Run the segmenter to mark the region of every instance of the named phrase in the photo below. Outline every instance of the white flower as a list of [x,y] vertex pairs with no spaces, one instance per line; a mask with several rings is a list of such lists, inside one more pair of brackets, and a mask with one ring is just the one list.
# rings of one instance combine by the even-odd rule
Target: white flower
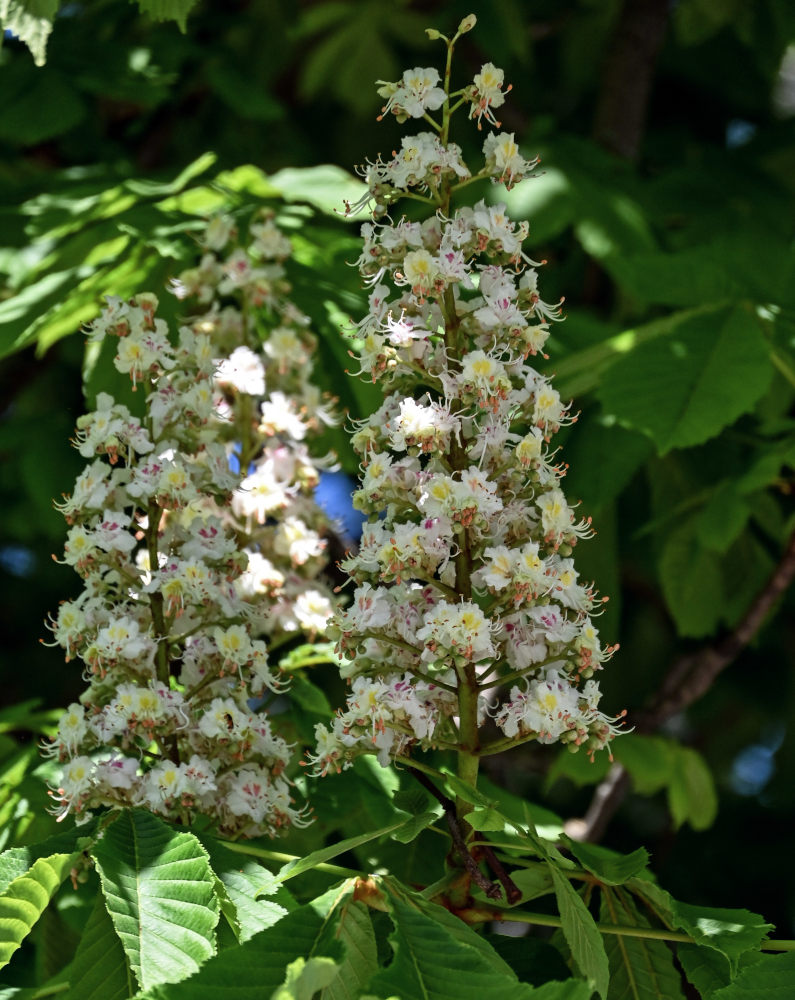
[[265,373],[263,365],[259,357],[249,348],[245,346],[240,346],[235,349],[229,357],[221,360],[218,364],[215,376],[217,382],[221,385],[233,388],[237,391],[256,396],[262,396],[265,392]]
[[402,80],[396,84],[385,84],[379,88],[378,95],[389,99],[382,109],[382,115],[391,111],[402,121],[408,116],[416,118],[422,117],[426,111],[439,109],[446,98],[445,91],[437,85],[440,79],[438,71],[432,67],[427,68],[417,67],[403,73]]
[[538,158],[528,161],[523,158],[515,141],[514,133],[491,133],[485,140],[483,147],[487,167],[491,169],[496,179],[505,183],[506,187],[510,188],[527,176],[535,167],[538,162]]
[[[502,88],[504,81],[504,71],[495,67],[491,62],[483,64],[479,73],[475,75],[470,99],[472,104],[469,117],[477,119],[478,128],[481,129],[481,119],[485,116],[490,123],[499,128],[500,124],[493,115],[492,109],[503,105],[505,98]],[[512,88],[508,86],[506,93]]]

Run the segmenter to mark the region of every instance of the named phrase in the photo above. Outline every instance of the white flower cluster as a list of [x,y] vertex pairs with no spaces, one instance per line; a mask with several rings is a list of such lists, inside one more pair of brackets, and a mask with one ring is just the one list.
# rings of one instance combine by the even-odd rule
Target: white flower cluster
[[[451,196],[473,176],[446,135],[450,102],[470,108],[470,117],[496,124],[490,110],[502,104],[502,71],[487,63],[470,86],[441,98],[436,71],[416,68],[379,91],[399,119],[424,116],[446,103],[442,126],[406,139],[392,162],[370,164],[364,171],[376,222],[363,224],[359,269],[370,292],[368,313],[359,324],[361,374],[384,383],[384,405],[356,427],[352,442],[361,458],[362,480],[354,504],[369,516],[358,552],[341,564],[356,585],[352,603],[334,619],[344,672],[354,690],[331,728],[318,725],[313,765],[317,773],[346,767],[357,754],[376,751],[381,762],[411,754],[412,747],[486,750],[489,727],[494,748],[533,739],[543,743],[559,741],[592,754],[606,746],[618,731],[615,721],[598,712],[599,688],[592,676],[614,650],[601,644],[592,620],[602,601],[579,577],[571,556],[576,541],[592,534],[589,520],[579,519],[560,487],[565,467],[556,463],[548,442],[559,428],[575,419],[550,382],[527,359],[542,353],[551,322],[561,319],[560,306],[544,302],[537,291],[537,265],[522,251],[528,224],[512,222],[503,204],[453,208]],[[489,134],[484,143],[485,165],[476,176],[512,184],[530,172],[536,161],[524,160],[511,134]],[[428,202],[434,213],[422,222],[388,218],[384,209],[406,196]],[[477,745],[463,727],[466,713],[478,728]]]
[[204,252],[199,267],[182,273],[174,283],[175,294],[194,303],[194,314],[188,324],[196,334],[209,335],[223,360],[216,363],[214,381],[216,418],[211,429],[213,440],[227,443],[243,479],[231,499],[237,537],[244,538],[250,561],[240,584],[257,613],[256,632],[282,639],[288,633],[302,631],[312,636],[323,633],[334,606],[331,591],[318,577],[326,565],[330,523],[313,498],[323,461],[310,455],[309,442],[335,419],[329,404],[313,381],[313,364],[318,342],[309,328],[309,318],[292,303],[284,263],[293,251],[289,240],[268,211],[260,213],[249,226],[245,244],[240,243],[234,220],[223,215],[210,221],[203,239]]
[[[49,624],[57,644],[84,663],[88,691],[65,712],[49,752],[65,765],[55,796],[59,818],[71,811],[79,820],[96,807],[136,805],[187,823],[196,812],[209,816],[226,836],[272,834],[304,821],[285,773],[291,749],[256,703],[286,689],[262,636],[279,641],[293,633],[322,634],[334,606],[329,589],[315,578],[325,565],[325,517],[310,497],[319,474],[304,441],[316,427],[309,360],[314,342],[303,317],[289,302],[281,262],[290,245],[268,217],[250,227],[256,251],[234,251],[221,263],[204,256],[198,270],[181,276],[181,289],[191,282],[207,308],[181,326],[175,344],[151,294],[125,302],[114,298],[88,330],[92,339],[117,338],[115,367],[129,375],[141,398],[140,414],[100,392],[95,411],[80,418],[74,444],[89,463],[60,507],[70,525],[63,560],[83,577],[85,588],[76,600],[63,603]],[[204,242],[220,250],[232,236],[233,226],[224,218],[209,223]],[[252,252],[272,263],[250,264]]]

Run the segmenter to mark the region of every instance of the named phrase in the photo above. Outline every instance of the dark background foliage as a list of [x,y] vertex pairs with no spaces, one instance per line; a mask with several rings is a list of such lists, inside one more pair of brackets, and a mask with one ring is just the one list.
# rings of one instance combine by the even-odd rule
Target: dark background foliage
[[[92,302],[138,280],[150,288],[176,272],[190,247],[165,209],[151,207],[168,190],[122,186],[130,179],[167,182],[209,149],[216,154],[215,172],[251,163],[269,175],[285,167],[333,163],[345,168],[399,144],[400,127],[374,121],[379,105],[370,81],[396,79],[407,66],[436,64],[440,52],[422,33],[428,25],[449,32],[473,9],[479,26],[460,43],[456,73],[463,84],[487,59],[502,67],[513,86],[502,120],[528,152],[541,152],[543,174],[509,196],[512,213],[530,219],[534,253],[549,262],[541,277],[546,300],[566,295],[568,319],[550,341],[548,367],[582,412],[563,444],[569,496],[594,518],[598,536],[577,550],[580,572],[611,596],[599,630],[622,648],[603,676],[604,704],[628,711],[641,734],[622,758],[635,783],[631,794],[612,774],[617,812],[601,808],[589,815],[590,832],[620,850],[646,844],[662,883],[681,899],[757,910],[777,924],[779,937],[795,935],[795,879],[787,862],[795,813],[791,775],[795,769],[792,569],[795,358],[795,263],[792,252],[795,151],[795,8],[786,0],[463,0],[449,3],[367,0],[198,3],[181,34],[173,23],[156,23],[122,0],[62,5],[41,68],[13,37],[0,49],[0,272],[3,276],[0,387],[0,568],[4,702],[40,697],[46,707],[62,706],[81,692],[79,668],[36,644],[45,614],[77,589],[69,571],[49,559],[61,546],[65,529],[50,500],[69,490],[81,463],[66,442],[83,407],[83,338],[74,335]],[[584,816],[607,762],[593,766],[537,747],[497,761],[492,776],[515,792],[568,817]],[[315,262],[328,262],[327,285],[348,284],[347,310],[357,310],[354,272],[340,263],[355,229],[330,217],[317,228]],[[38,327],[34,321],[67,294],[80,307]],[[332,386],[356,409],[353,397],[331,352]],[[319,313],[318,329],[329,346],[339,336],[328,314]],[[136,204],[116,217],[113,201],[131,194]],[[312,300],[307,272],[297,269],[296,287]],[[477,133],[460,128],[460,142],[476,152]]]

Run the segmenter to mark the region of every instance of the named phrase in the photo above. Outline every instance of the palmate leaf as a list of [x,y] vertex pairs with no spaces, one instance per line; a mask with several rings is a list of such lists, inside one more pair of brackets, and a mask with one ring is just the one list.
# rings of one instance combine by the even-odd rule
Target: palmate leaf
[[368,907],[362,903],[349,898],[338,908],[335,921],[327,921],[317,949],[324,954],[332,950],[333,939],[342,941],[345,956],[336,968],[336,973],[325,985],[320,1000],[356,1000],[378,968],[376,940]]
[[620,885],[643,870],[646,866],[649,856],[646,850],[642,847],[627,855],[622,855],[597,845],[568,840],[567,843],[570,851],[582,865],[602,882],[611,885]]
[[58,854],[71,854],[89,843],[85,827],[62,832],[36,844],[8,849],[0,854],[0,892],[4,892],[13,881],[26,873],[37,860]]
[[345,839],[335,844],[320,849],[300,859],[288,862],[278,871],[277,878],[281,883],[314,868],[319,864],[324,863],[348,851],[353,850],[371,841],[413,824],[415,817],[408,817],[376,830]]
[[175,982],[191,975],[216,951],[214,928],[220,914],[207,852],[193,834],[175,832],[160,820],[140,809],[123,812],[107,829],[93,851],[108,910],[136,980],[143,989],[165,982]]
[[214,839],[207,837],[202,841],[209,854],[211,867],[219,882],[216,889],[222,911],[229,922],[239,942],[243,943],[260,931],[275,924],[288,910],[273,900],[257,898],[275,894],[279,889],[279,882],[272,873],[252,859],[230,850]]
[[369,984],[367,992],[379,997],[399,996],[403,1000],[510,1000],[588,1000],[591,992],[587,984],[580,980],[548,983],[539,989],[518,981],[514,973],[487,942],[464,923],[445,910],[426,901],[412,900],[409,893],[390,891],[389,881],[385,881],[386,895],[394,930],[388,939],[395,955],[391,964],[378,972]]
[[623,424],[648,434],[656,444],[659,453],[703,443],[713,437],[743,414],[750,411],[766,390],[773,375],[767,344],[752,306],[746,303],[723,308],[713,313],[691,318],[680,324],[666,337],[643,343],[615,363],[605,375],[597,394],[606,412]]
[[602,937],[591,914],[583,901],[566,878],[561,875],[555,865],[550,863],[549,867],[551,872],[562,923],[562,931],[577,966],[588,981],[590,986],[605,1000],[608,994],[609,972],[609,964]]
[[741,970],[732,983],[712,994],[711,1000],[788,1000],[792,995],[795,978],[795,953],[788,953],[763,956],[760,960]]
[[198,0],[137,0],[141,12],[149,15],[154,21],[163,21],[172,20],[177,22],[181,31],[185,34],[187,15],[196,4]]
[[40,858],[23,874],[13,879],[0,897],[0,968],[5,966],[30,932],[55,893],[66,878],[76,859],[77,854],[55,854],[45,858]]
[[[608,934],[604,938],[610,969],[610,983],[607,1000],[678,1000],[683,997],[680,976],[675,966],[671,949],[663,941]],[[638,911],[628,894],[621,891],[604,889],[602,899],[600,919],[603,923],[611,923],[624,926],[648,926],[648,922]]]
[[74,957],[69,976],[70,988],[65,1000],[125,1000],[136,992],[137,987],[128,964],[121,941],[116,932],[102,895],[98,895]]
[[325,957],[313,957],[308,960],[300,957],[288,965],[284,983],[273,992],[270,1000],[313,1000],[319,991],[325,988],[338,976],[339,968],[332,959]]
[[338,961],[342,950],[338,941],[331,942],[322,955],[319,942],[326,923],[310,903],[287,914],[273,926],[256,935],[244,944],[224,950],[210,960],[190,979],[174,984],[163,984],[147,991],[139,1000],[217,1000],[221,996],[226,1000],[267,1000],[275,990],[284,984],[288,965],[299,958],[326,957]]
[[666,891],[647,879],[638,877],[629,880],[627,888],[651,907],[670,929],[683,931],[692,937],[697,945],[713,949],[728,958],[732,974],[736,973],[741,957],[747,953],[756,951],[773,927],[760,916],[745,909],[731,909],[696,906],[677,901]]

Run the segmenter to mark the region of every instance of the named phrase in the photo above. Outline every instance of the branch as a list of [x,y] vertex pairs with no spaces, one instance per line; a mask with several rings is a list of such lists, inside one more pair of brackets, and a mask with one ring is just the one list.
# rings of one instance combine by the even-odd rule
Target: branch
[[[490,899],[497,899],[500,895],[500,889],[482,873],[470,852],[461,832],[454,801],[442,793],[428,777],[420,771],[412,770],[414,776],[437,800],[443,807],[453,841],[466,868],[476,883]],[[521,897],[521,892],[512,881],[491,848],[484,844],[480,849],[487,862],[503,886],[509,905],[517,902]]]
[[[652,733],[673,716],[684,710],[703,696],[719,676],[739,655],[759,631],[774,605],[795,579],[795,531],[793,533],[776,568],[737,626],[721,639],[683,656],[673,664],[648,708],[632,714],[631,719],[638,733]],[[630,778],[623,767],[616,763],[597,788],[584,818],[567,823],[567,831],[575,840],[598,841],[629,790]]]
[[593,138],[603,147],[627,160],[637,159],[644,130],[647,106],[658,55],[664,39],[671,5],[668,0],[626,0],[607,54],[595,116]]

